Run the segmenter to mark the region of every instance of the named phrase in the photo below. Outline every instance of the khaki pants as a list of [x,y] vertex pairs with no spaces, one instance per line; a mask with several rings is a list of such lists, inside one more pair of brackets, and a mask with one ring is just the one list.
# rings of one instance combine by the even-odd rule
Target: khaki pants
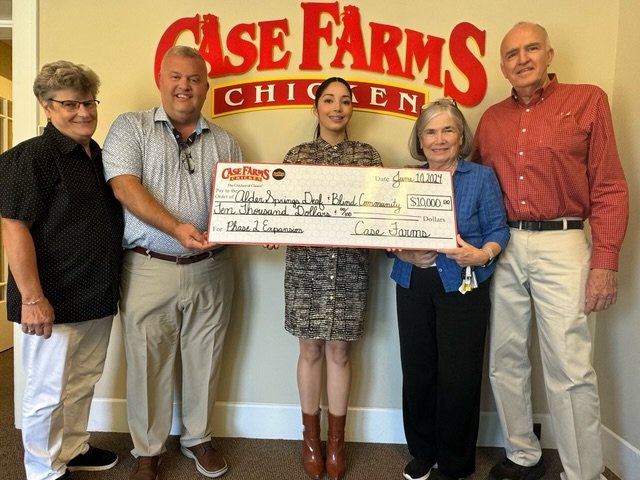
[[[131,252],[124,253],[120,310],[122,321],[127,367],[127,402],[128,420],[134,446],[133,456],[155,456],[165,451],[165,442],[171,429],[174,389],[181,375],[181,444],[190,447],[209,440],[213,433],[213,411],[224,339],[229,321],[233,289],[233,274],[229,248],[210,259],[187,265],[180,265]],[[181,372],[176,372],[176,360],[181,364]]]
[[531,385],[530,380],[531,367],[528,351],[532,321],[532,303],[535,310],[535,325],[540,341],[540,350],[548,402],[559,454],[568,480],[599,480],[603,464],[599,402],[596,375],[591,363],[592,340],[584,312],[585,288],[590,266],[590,247],[582,230],[533,232],[511,229],[510,243],[500,257],[493,280],[490,337],[490,378],[505,440],[505,447],[508,459],[525,466],[535,465],[541,455],[540,445],[532,429]]

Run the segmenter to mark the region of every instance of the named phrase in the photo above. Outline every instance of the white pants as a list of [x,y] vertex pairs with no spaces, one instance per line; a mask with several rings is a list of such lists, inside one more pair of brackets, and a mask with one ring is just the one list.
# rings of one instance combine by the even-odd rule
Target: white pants
[[586,283],[590,266],[590,247],[582,230],[533,232],[511,229],[510,243],[501,256],[493,279],[492,302],[492,318],[490,330],[490,363],[489,372],[504,437],[507,457],[516,463],[525,466],[533,466],[541,457],[541,448],[532,428],[531,386],[530,382],[531,366],[528,350],[532,326],[531,303],[535,309],[536,327],[539,338],[546,393],[559,454],[567,480],[599,480],[603,462],[600,432],[600,414],[596,375],[591,363],[591,338],[584,309]]
[[24,458],[27,480],[55,479],[63,475],[66,469],[66,463],[74,457],[87,451],[89,435],[87,427],[94,387],[102,374],[108,346],[113,316],[107,318],[68,324],[54,324],[50,339],[26,334],[22,338],[22,361],[25,374],[25,386],[22,407],[22,434],[25,453]]
[[[129,426],[134,446],[132,453],[135,457],[159,455],[165,451],[165,443],[171,428],[174,384],[181,384],[182,428],[180,441],[183,446],[190,447],[209,440],[213,432],[213,412],[224,340],[229,320],[233,289],[233,274],[229,248],[210,259],[187,265],[178,265],[164,260],[149,258],[134,252],[125,253],[123,264],[120,312],[122,322],[127,365],[127,406]],[[176,372],[176,361],[181,362],[181,372]]]

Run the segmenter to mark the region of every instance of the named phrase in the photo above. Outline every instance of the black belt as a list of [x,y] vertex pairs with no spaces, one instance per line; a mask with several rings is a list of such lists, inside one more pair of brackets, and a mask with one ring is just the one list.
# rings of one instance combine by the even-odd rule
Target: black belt
[[507,222],[509,227],[521,230],[536,231],[568,230],[573,229],[583,229],[583,220],[563,220],[541,221],[524,221],[511,221]]
[[152,251],[151,251],[139,246],[129,249],[132,251],[149,257],[172,262],[181,265],[192,264],[215,256],[223,251],[226,247],[226,245],[216,249],[203,252],[198,254],[187,256],[173,256]]

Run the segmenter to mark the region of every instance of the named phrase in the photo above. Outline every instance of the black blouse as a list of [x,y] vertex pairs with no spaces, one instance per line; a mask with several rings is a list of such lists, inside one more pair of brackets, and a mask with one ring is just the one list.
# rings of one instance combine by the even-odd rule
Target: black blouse
[[[52,305],[55,313],[55,323],[70,323],[100,318],[116,313],[117,309],[123,228],[122,208],[104,179],[101,152],[97,143],[91,140],[91,158],[87,155],[84,148],[49,124],[41,136],[24,141],[0,156],[0,216],[28,222],[35,247],[38,271],[44,294]],[[21,297],[10,271],[7,292],[8,319],[15,322],[21,322]]]

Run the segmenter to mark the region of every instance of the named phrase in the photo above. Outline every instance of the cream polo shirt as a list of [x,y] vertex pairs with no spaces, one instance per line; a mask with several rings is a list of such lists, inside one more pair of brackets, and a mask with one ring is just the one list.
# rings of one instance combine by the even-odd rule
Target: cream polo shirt
[[[181,222],[193,224],[199,231],[206,231],[208,224],[213,168],[217,162],[241,162],[243,157],[239,144],[231,134],[202,117],[197,122],[195,140],[188,146],[194,172],[190,173],[180,158],[180,148],[174,135],[172,124],[161,106],[146,111],[124,113],[117,117],[111,126],[103,146],[103,160],[106,180],[125,174],[134,175],[141,179],[141,183],[159,202]],[[123,247],[128,248],[140,246],[153,251],[178,256],[193,253],[183,247],[175,238],[144,222],[125,209],[125,227]]]

